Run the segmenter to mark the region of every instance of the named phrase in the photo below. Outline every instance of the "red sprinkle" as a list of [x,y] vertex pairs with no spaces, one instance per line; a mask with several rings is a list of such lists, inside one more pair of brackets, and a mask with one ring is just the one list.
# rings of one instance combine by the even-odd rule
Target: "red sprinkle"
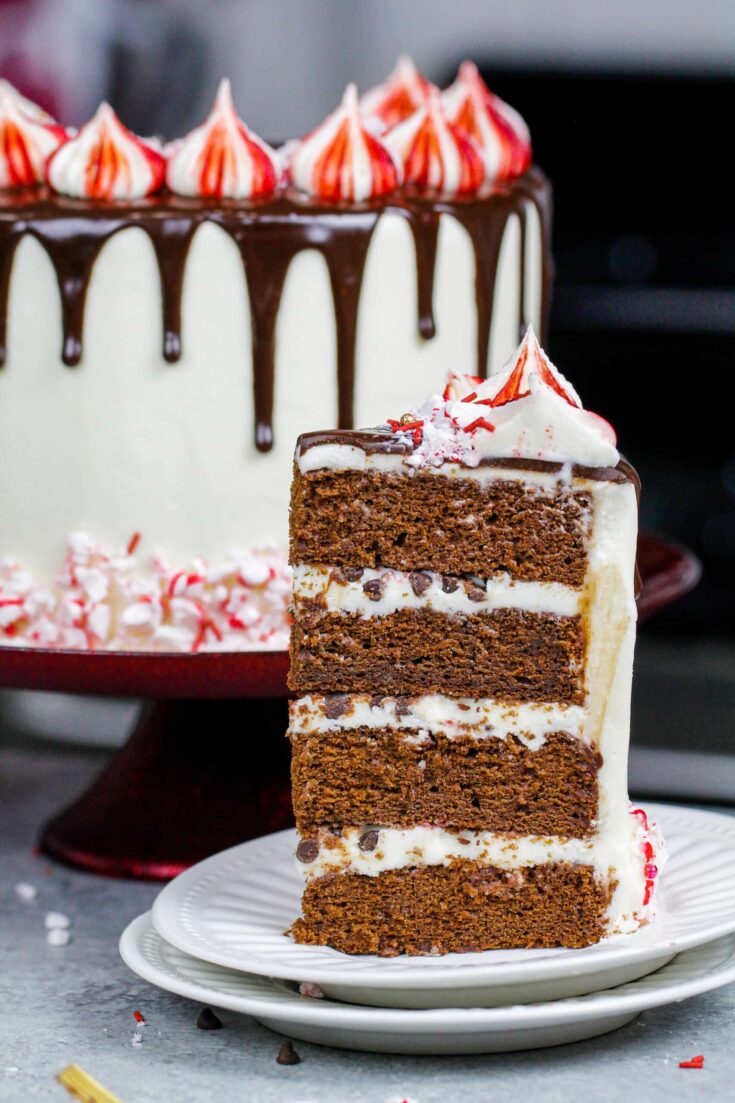
[[698,1055],[686,1061],[679,1062],[679,1068],[702,1068],[704,1065],[704,1055]]
[[482,428],[492,432],[494,431],[495,427],[492,423],[488,422],[485,418],[479,417],[465,427],[464,432],[471,432],[477,429]]
[[141,532],[135,532],[131,538],[127,546],[127,554],[132,555],[136,550],[140,542],[141,538]]
[[145,1018],[140,1011],[134,1009],[133,1014],[134,1019],[139,1023],[147,1023]]

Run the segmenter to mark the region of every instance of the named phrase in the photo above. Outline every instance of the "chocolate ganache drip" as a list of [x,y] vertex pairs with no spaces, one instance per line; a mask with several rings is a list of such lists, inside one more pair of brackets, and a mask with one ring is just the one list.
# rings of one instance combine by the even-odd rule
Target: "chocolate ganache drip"
[[163,358],[173,365],[182,355],[181,303],[187,254],[195,232],[205,221],[220,226],[237,244],[245,270],[252,324],[255,444],[262,453],[272,449],[276,350],[276,324],[284,284],[291,260],[304,249],[316,249],[326,261],[334,304],[337,349],[338,429],[352,428],[357,326],[363,273],[371,238],[381,215],[390,212],[406,218],[412,233],[416,252],[418,333],[425,341],[436,335],[433,300],[439,221],[442,214],[453,216],[469,234],[474,252],[477,325],[476,375],[486,376],[496,274],[501,245],[509,217],[517,216],[521,227],[519,335],[526,329],[524,274],[529,203],[538,211],[542,237],[542,331],[547,323],[552,273],[550,250],[550,186],[538,168],[521,177],[471,196],[447,199],[403,192],[360,204],[331,204],[291,194],[248,202],[189,199],[166,194],[129,202],[102,202],[66,198],[39,188],[0,193],[0,367],[5,361],[8,301],[14,252],[23,234],[35,236],[48,255],[56,274],[61,303],[63,335],[62,362],[72,368],[82,359],[85,300],[95,261],[105,243],[121,230],[137,226],[149,236],[157,259],[161,282]]

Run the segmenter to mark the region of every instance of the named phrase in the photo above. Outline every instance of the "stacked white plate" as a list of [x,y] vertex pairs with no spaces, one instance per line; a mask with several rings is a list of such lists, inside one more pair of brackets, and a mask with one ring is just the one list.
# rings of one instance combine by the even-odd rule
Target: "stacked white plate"
[[656,804],[648,810],[662,830],[671,854],[661,882],[658,918],[634,935],[616,936],[584,950],[497,951],[414,958],[351,957],[328,948],[296,945],[285,932],[299,912],[303,881],[293,861],[294,834],[291,830],[257,839],[213,856],[179,876],[162,890],[151,911],[135,920],[121,936],[120,953],[133,972],[159,987],[205,1004],[245,1013],[290,1038],[346,1048],[395,1053],[468,1054],[535,1048],[590,1038],[625,1025],[644,1010],[678,1001],[735,981],[735,817]]

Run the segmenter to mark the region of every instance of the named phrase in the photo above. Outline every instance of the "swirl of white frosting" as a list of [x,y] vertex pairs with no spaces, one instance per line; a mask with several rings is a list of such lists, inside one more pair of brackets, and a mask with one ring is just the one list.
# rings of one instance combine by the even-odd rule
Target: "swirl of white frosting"
[[8,81],[0,79],[0,189],[35,185],[43,180],[48,159],[67,138],[67,131],[54,121],[52,117],[17,91]]
[[491,182],[504,180],[521,175],[530,167],[532,156],[530,133],[524,120],[518,112],[489,90],[474,63],[465,60],[460,67],[457,79],[442,95],[448,118],[472,139],[483,157],[486,179]]
[[291,154],[288,173],[292,182],[301,192],[328,200],[346,200],[359,201],[391,192],[400,184],[402,177],[399,164],[383,142],[369,132],[360,111],[356,86],[349,84],[339,108],[300,141]]
[[443,396],[434,396],[419,410],[406,430],[397,422],[388,423],[397,431],[411,432],[416,446],[405,462],[411,467],[438,466],[447,461],[476,467],[484,458],[522,458],[594,466],[615,466],[619,460],[614,430],[602,417],[584,409],[575,390],[554,366],[540,347],[533,329],[529,327],[516,353],[503,367],[492,372],[487,380],[479,381],[476,377],[451,375]]
[[176,143],[169,157],[166,175],[168,187],[178,195],[240,199],[270,195],[276,190],[281,172],[276,153],[269,145],[252,132],[238,116],[233,104],[229,79],[222,79],[213,108],[205,122]]
[[103,101],[91,120],[81,128],[78,134],[62,145],[51,158],[47,167],[47,181],[57,193],[77,198],[134,200],[152,194],[162,186],[165,170],[165,161],[162,155],[129,131],[120,121],[111,107]]
[[484,181],[485,175],[483,160],[471,140],[447,119],[439,91],[432,87],[429,91],[424,105],[419,107],[412,115],[385,135],[385,143],[403,167],[404,180],[422,189],[435,190],[447,195],[455,195],[476,191]]
[[426,103],[431,84],[416,68],[413,60],[404,54],[399,59],[393,71],[384,82],[368,90],[360,99],[360,107],[370,129],[379,134],[392,128],[414,113],[417,109]]

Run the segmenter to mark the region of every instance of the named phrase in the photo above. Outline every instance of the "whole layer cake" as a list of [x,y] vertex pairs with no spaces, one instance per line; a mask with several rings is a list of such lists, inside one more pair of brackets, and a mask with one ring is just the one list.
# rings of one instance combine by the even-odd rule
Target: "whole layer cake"
[[452,86],[441,94],[403,58],[392,77],[360,99],[350,85],[339,108],[307,136],[275,152],[239,119],[224,81],[209,119],[185,137],[166,146],[131,135],[106,103],[77,134],[62,127],[0,81],[0,372],[0,642],[15,645],[196,650],[287,646],[289,589],[285,523],[294,440],[301,431],[324,424],[346,428],[379,420],[387,402],[399,410],[442,379],[446,362],[480,375],[511,352],[525,323],[545,326],[550,286],[550,189],[540,170],[531,167],[531,144],[523,120],[485,87],[474,66],[466,62]]
[[291,687],[298,696],[291,706],[293,800],[300,840],[296,856],[306,878],[302,915],[292,928],[298,942],[330,945],[347,953],[422,954],[514,947],[586,946],[609,934],[633,931],[650,916],[658,868],[655,832],[641,809],[630,810],[626,785],[631,675],[635,630],[635,563],[638,481],[632,468],[618,455],[614,431],[602,418],[583,409],[578,394],[547,359],[530,329],[512,359],[486,379],[452,374],[443,394],[375,431],[304,433],[297,445],[291,509],[291,557],[294,576]]

